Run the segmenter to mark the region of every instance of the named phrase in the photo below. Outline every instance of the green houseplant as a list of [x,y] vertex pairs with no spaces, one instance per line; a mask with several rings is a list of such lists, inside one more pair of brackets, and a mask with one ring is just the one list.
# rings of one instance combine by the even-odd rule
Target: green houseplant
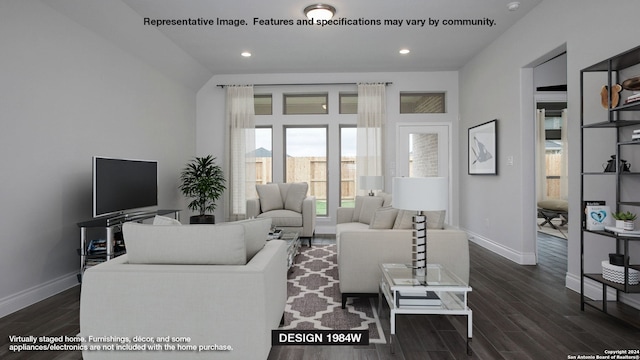
[[190,217],[190,224],[205,223],[215,223],[215,216],[212,214],[206,214],[214,211],[216,207],[216,202],[222,195],[226,188],[224,175],[221,167],[215,164],[216,158],[210,155],[203,157],[196,157],[183,169],[180,177],[181,181],[180,189],[185,196],[193,199],[188,205],[189,209],[199,214]]
[[636,220],[637,216],[636,214],[629,211],[624,212],[620,211],[621,212],[615,212],[611,215],[616,219],[616,227],[621,228],[625,230],[634,230],[634,220]]

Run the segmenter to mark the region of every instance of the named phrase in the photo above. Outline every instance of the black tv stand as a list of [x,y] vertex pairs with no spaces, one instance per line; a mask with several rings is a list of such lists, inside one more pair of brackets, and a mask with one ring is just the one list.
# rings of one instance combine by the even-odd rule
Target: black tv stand
[[[157,215],[172,215],[175,219],[179,220],[179,212],[182,210],[168,209],[163,210],[134,212],[132,213],[125,213],[100,217],[77,223],[80,230],[80,247],[78,250],[80,257],[80,272],[78,275],[78,281],[81,282],[83,272],[88,268],[98,263],[107,261],[126,252],[122,246],[115,246],[116,241],[122,241],[121,234],[122,224],[133,221],[140,222],[154,217]],[[90,253],[88,247],[87,230],[90,228],[103,228],[106,236],[106,243],[105,250],[96,252]]]

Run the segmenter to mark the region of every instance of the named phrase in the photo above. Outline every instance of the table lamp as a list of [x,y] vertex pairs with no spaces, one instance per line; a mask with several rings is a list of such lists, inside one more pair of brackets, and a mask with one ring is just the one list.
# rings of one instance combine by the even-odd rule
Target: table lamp
[[426,276],[427,252],[427,218],[423,211],[431,211],[446,210],[448,203],[448,180],[444,177],[398,177],[393,178],[392,191],[392,203],[394,208],[403,210],[416,211],[416,215],[413,216],[413,264],[414,274],[419,277]]
[[369,196],[374,196],[374,190],[379,190],[383,189],[383,176],[359,176],[359,190],[369,190]]

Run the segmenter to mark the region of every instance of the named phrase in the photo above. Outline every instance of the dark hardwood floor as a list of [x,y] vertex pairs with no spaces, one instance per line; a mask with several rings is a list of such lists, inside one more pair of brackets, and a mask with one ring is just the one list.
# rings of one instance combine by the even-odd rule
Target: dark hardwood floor
[[[520,266],[472,243],[470,244],[471,272],[470,283],[474,290],[469,296],[469,304],[473,311],[473,355],[467,356],[465,346],[466,321],[464,317],[424,316],[399,316],[397,320],[397,334],[398,344],[395,355],[390,353],[388,345],[373,344],[368,346],[278,346],[272,348],[268,360],[303,359],[488,359],[567,359],[569,355],[604,354],[605,350],[640,349],[640,330],[612,317],[590,308],[580,312],[580,295],[565,288],[567,240],[546,236],[540,236],[540,257],[538,266]],[[18,354],[9,352],[8,335],[60,336],[78,334],[79,286],[74,288],[0,319],[0,359],[81,359],[80,352],[27,352]],[[388,338],[388,308],[383,307],[382,323]],[[314,238],[314,244],[332,240]]]

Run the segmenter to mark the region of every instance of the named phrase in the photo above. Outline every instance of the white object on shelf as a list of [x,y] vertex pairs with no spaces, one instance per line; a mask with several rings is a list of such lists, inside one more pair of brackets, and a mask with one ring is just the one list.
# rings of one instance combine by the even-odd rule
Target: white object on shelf
[[[602,274],[604,279],[610,281],[621,284],[624,284],[624,267],[610,264],[609,261],[605,260],[606,261],[602,261]],[[640,272],[634,269],[628,269],[628,285],[636,285],[640,283]]]

